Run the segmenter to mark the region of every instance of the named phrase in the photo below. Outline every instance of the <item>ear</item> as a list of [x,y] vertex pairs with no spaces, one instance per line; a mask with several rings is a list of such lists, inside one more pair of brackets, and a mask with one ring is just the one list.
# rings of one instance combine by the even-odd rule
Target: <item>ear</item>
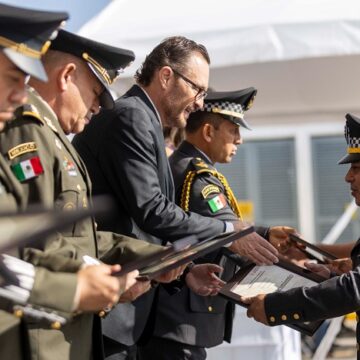
[[170,79],[171,79],[172,71],[170,67],[168,66],[164,66],[159,70],[158,75],[161,87],[164,89],[165,89],[168,87]]
[[69,83],[74,81],[75,75],[75,71],[77,67],[76,64],[72,63],[68,63],[62,67],[59,71],[57,75],[57,82],[58,86],[61,91],[65,91],[68,89]]
[[204,140],[208,143],[210,143],[214,137],[215,135],[215,131],[214,127],[210,124],[209,123],[205,123],[202,128],[202,135]]

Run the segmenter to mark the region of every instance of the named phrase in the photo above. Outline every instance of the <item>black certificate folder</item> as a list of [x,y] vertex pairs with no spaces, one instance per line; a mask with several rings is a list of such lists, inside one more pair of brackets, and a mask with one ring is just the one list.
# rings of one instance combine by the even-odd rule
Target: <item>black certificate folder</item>
[[[316,274],[312,273],[308,270],[297,266],[291,263],[280,261],[279,263],[269,266],[258,266],[254,264],[250,264],[239,270],[235,275],[220,291],[220,295],[241,306],[248,307],[248,305],[241,302],[240,296],[251,297],[263,293],[267,294],[279,291],[284,291],[298,287],[309,287],[314,286],[326,279]],[[290,324],[285,325],[312,337],[323,321]]]
[[196,259],[214,251],[239,239],[255,231],[253,226],[250,226],[242,231],[225,235],[191,245],[185,250],[175,253],[145,267],[140,270],[140,276],[146,279],[152,279],[161,274],[176,268],[177,267],[188,263]]
[[140,273],[139,280],[150,280],[179,266],[189,263],[197,258],[205,255],[237,240],[253,232],[255,228],[251,226],[241,231],[225,235],[200,242],[194,241],[194,235],[174,242],[163,250],[159,252],[122,265],[122,270],[112,275],[119,276],[125,274],[131,270],[138,269]]

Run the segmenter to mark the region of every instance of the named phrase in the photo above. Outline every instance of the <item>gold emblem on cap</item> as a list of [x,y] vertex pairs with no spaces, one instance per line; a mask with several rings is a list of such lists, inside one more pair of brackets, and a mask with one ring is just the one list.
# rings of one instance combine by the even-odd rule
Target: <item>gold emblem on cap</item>
[[113,82],[107,70],[102,66],[93,58],[87,53],[83,53],[82,56],[84,60],[88,62],[96,68],[96,69],[104,79],[108,85],[111,85]]
[[17,43],[11,40],[4,37],[0,36],[0,46],[7,48],[9,48],[15,51],[23,54],[29,57],[40,59],[41,55],[41,51],[36,50],[23,43]]
[[221,109],[217,107],[213,107],[211,110],[211,112],[231,116],[242,119],[244,118],[244,113],[241,113],[233,111]]
[[246,109],[247,110],[249,110],[253,105],[255,99],[255,95],[254,95],[247,104]]

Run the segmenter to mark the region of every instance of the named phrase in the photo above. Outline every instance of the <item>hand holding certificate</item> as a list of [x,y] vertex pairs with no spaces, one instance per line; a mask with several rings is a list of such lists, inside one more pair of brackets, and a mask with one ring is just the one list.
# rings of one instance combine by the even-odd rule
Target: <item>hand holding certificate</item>
[[[316,274],[312,273],[305,269],[290,263],[280,261],[278,264],[269,266],[261,266],[250,264],[239,271],[228,284],[227,284],[220,290],[220,294],[242,306],[249,307],[248,315],[265,324],[269,324],[264,309],[264,295],[279,291],[286,291],[298,287],[309,287],[314,286],[325,279]],[[289,326],[299,331],[312,335],[316,330],[320,326],[321,322],[316,322],[312,323],[302,323]]]

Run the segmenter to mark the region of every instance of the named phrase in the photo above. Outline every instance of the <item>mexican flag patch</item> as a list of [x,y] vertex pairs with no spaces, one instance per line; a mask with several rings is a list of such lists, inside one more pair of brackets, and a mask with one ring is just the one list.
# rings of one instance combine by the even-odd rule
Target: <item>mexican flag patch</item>
[[220,194],[216,196],[208,201],[208,204],[212,212],[215,213],[225,207],[227,203],[225,198],[223,194]]
[[38,156],[31,158],[27,160],[21,161],[21,162],[11,166],[11,168],[14,174],[19,181],[22,182],[29,179],[36,177],[44,172],[40,159]]

